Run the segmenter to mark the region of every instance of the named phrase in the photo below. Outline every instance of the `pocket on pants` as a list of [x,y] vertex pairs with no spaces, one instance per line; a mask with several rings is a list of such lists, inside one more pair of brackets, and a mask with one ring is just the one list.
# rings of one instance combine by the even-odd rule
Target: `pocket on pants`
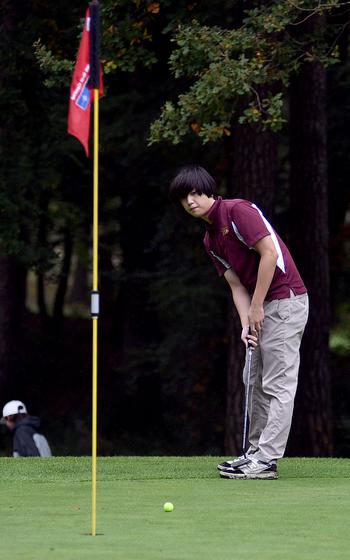
[[282,300],[278,300],[278,302],[277,311],[278,315],[282,321],[286,321],[290,318],[291,312],[291,303],[290,305],[291,300],[289,299],[280,299]]

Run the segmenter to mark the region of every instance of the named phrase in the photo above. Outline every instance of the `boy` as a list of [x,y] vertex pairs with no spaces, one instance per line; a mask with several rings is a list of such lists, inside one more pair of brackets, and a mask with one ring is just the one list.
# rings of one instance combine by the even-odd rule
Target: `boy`
[[[249,436],[249,449],[245,455],[218,465],[220,476],[224,478],[253,478],[272,479],[277,478],[277,460],[284,455],[291,424],[298,376],[300,344],[308,316],[308,300],[307,291],[287,247],[254,203],[240,199],[224,200],[216,195],[216,185],[212,176],[203,167],[192,165],[181,169],[170,185],[170,197],[172,201],[179,202],[191,216],[204,220],[206,227],[204,242],[205,248],[220,276],[224,276],[230,287],[234,304],[239,315],[242,328],[241,338],[247,349],[249,343],[254,348],[250,381],[249,417],[250,421]],[[243,376],[245,381],[246,367]]]
[[48,457],[52,455],[49,445],[45,437],[37,431],[40,426],[40,422],[39,418],[28,415],[26,407],[23,402],[16,400],[11,400],[3,407],[3,416],[1,423],[6,424],[13,436],[13,457],[33,457],[37,456],[44,457]]

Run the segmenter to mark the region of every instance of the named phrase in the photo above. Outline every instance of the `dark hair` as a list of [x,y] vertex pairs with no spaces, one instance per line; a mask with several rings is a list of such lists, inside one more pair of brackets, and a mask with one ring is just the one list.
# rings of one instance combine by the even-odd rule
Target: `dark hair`
[[170,184],[169,193],[169,197],[171,201],[176,202],[186,197],[190,192],[194,190],[199,194],[204,194],[210,197],[217,198],[216,189],[216,183],[213,177],[202,167],[198,165],[187,165],[189,166],[182,167]]

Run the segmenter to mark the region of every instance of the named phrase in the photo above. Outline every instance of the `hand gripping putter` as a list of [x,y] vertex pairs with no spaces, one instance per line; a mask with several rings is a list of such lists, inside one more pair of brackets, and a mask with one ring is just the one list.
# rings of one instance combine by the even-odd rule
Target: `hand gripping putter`
[[[243,432],[242,453],[246,459],[247,458],[246,453],[247,434],[248,420],[249,393],[250,380],[253,348],[248,341],[248,357],[247,372],[247,376],[245,388],[245,400],[244,413]],[[250,328],[249,333],[250,335]]]

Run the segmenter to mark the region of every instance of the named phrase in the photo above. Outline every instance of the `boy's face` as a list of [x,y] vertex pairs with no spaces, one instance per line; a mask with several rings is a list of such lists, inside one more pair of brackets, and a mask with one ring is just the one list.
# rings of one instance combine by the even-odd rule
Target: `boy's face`
[[201,218],[205,219],[205,216],[215,202],[215,199],[204,194],[199,194],[193,189],[186,197],[180,200],[183,207],[190,215],[197,218]]
[[13,422],[10,418],[6,417],[5,418],[5,423],[8,428],[8,429],[12,430],[15,426],[15,422]]

